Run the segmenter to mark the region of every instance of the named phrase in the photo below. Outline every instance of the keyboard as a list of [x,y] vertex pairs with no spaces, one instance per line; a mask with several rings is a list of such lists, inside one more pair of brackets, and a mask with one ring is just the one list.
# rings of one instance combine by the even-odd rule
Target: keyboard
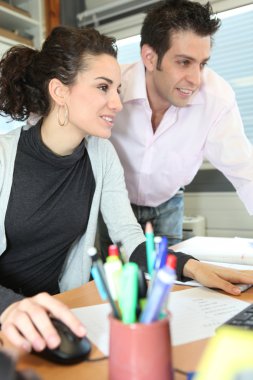
[[245,329],[253,329],[253,304],[251,304],[240,312],[224,323],[224,325],[236,326]]

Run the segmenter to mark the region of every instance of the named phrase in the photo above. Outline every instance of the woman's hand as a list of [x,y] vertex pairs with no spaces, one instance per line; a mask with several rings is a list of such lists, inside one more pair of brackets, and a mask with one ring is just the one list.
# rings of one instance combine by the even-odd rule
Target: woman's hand
[[234,284],[253,284],[253,271],[249,270],[236,270],[229,268],[200,262],[196,260],[190,259],[185,265],[183,271],[184,276],[189,277],[197,281],[203,285],[207,287],[220,289],[232,295],[239,295],[242,291]]
[[56,348],[60,342],[60,338],[57,333],[50,320],[49,315],[53,315],[54,317],[59,319],[69,327],[77,336],[81,337],[85,335],[86,331],[84,327],[71,311],[61,302],[46,293],[41,293],[33,297],[27,298],[12,304],[1,313],[0,321],[2,325],[2,330],[12,344],[29,352],[32,348],[36,351],[42,351],[46,346],[51,349]]

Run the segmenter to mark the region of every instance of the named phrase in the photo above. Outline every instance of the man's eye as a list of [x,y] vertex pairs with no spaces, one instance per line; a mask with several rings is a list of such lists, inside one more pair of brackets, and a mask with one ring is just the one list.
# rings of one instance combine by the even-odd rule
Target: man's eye
[[188,60],[182,60],[177,62],[182,66],[186,66],[190,63],[189,62]]
[[107,92],[108,88],[108,85],[104,84],[105,85],[101,85],[98,87],[101,91],[106,92]]
[[208,63],[206,62],[205,62],[200,65],[202,70],[203,68],[204,70],[205,65],[206,67]]

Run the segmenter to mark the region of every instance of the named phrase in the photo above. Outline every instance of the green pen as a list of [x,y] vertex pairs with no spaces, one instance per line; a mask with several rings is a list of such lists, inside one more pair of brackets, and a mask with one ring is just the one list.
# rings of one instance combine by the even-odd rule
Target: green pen
[[147,222],[146,225],[145,229],[146,243],[146,248],[147,262],[147,266],[148,272],[152,277],[153,271],[155,257],[155,253],[154,236],[153,230],[151,222]]
[[129,262],[124,265],[121,275],[120,282],[120,287],[119,298],[118,300],[123,322],[124,323],[128,324],[136,322],[137,318],[136,313],[138,298],[138,265],[133,262]]

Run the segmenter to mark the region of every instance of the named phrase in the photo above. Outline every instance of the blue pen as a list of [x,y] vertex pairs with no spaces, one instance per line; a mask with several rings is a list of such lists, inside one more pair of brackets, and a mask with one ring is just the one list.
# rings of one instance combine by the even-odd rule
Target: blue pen
[[148,290],[148,294],[150,294],[152,290],[153,286],[158,270],[165,266],[168,254],[168,240],[166,236],[162,236],[164,237],[155,237],[154,242],[155,240],[156,251],[156,255],[154,263],[153,274],[153,275],[150,282]]
[[166,236],[163,236],[160,241],[158,249],[158,253],[157,253],[154,264],[154,270],[156,271],[162,268],[166,263],[168,252],[168,240]]
[[166,266],[159,270],[158,271],[155,279],[145,307],[140,317],[140,323],[150,323],[159,319],[159,315],[161,311],[165,301],[173,284],[175,280],[175,275],[173,270]]
[[92,276],[94,280],[99,293],[102,300],[105,301],[107,300],[107,293],[105,291],[101,277],[96,266],[92,266],[91,271]]
[[93,247],[89,248],[88,253],[92,260],[92,270],[94,274],[94,279],[99,292],[101,296],[101,297],[105,295],[110,304],[113,311],[113,316],[118,319],[120,319],[120,314],[112,297],[105,277],[105,274],[102,262],[97,252],[96,248]]

